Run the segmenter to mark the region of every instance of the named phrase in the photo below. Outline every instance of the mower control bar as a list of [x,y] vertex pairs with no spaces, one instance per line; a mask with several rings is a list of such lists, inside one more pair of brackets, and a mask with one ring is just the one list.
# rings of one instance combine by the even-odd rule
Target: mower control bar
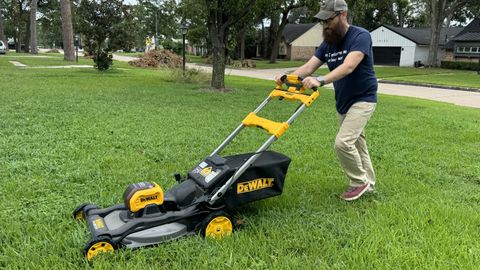
[[[248,168],[252,164],[256,161],[262,152],[267,150],[271,144],[279,138],[305,109],[312,104],[319,95],[316,88],[311,90],[314,92],[310,95],[304,94],[305,88],[301,82],[303,79],[295,75],[284,75],[281,80],[285,82],[289,88],[287,91],[283,90],[281,85],[277,85],[277,88],[273,90],[271,94],[259,105],[255,111],[249,114],[242,122],[210,156],[218,154],[232,141],[245,126],[253,126],[260,127],[272,134],[269,138],[256,152],[256,154],[252,155],[234,174],[212,197],[210,200],[210,204],[214,204],[218,199],[224,195],[227,190]],[[297,100],[303,103],[299,107],[287,121],[282,123],[275,122],[264,118],[258,117],[257,113],[261,111],[274,97],[284,98],[288,100]]]

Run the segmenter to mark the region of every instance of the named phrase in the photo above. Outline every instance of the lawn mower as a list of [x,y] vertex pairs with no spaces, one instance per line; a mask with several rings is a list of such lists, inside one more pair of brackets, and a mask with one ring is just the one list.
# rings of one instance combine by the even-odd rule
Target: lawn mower
[[[101,209],[92,204],[82,204],[73,211],[73,217],[78,220],[86,220],[93,239],[84,247],[84,254],[89,262],[101,252],[111,252],[119,248],[135,248],[153,245],[187,235],[200,234],[206,237],[220,238],[233,232],[236,223],[231,215],[233,210],[244,204],[282,194],[286,174],[291,160],[285,155],[272,151],[268,151],[269,146],[281,136],[301,113],[315,101],[319,94],[315,87],[309,94],[302,83],[302,78],[295,75],[284,75],[281,79],[283,83],[277,86],[255,110],[247,115],[239,126],[207,157],[196,165],[183,177],[177,173],[174,178],[179,182],[166,192],[155,182],[142,182],[129,185],[123,195],[124,203]],[[260,127],[271,134],[267,141],[255,152],[222,157],[220,153],[240,132],[245,127]],[[282,100],[294,100],[302,102],[286,122],[275,122],[256,115],[274,98]],[[287,89],[283,89],[283,84],[287,85]]]

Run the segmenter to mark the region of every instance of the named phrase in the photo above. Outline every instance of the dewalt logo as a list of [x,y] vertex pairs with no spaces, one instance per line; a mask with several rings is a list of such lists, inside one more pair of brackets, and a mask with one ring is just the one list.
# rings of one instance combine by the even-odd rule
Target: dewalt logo
[[153,196],[142,197],[140,198],[140,202],[143,202],[141,203],[153,200],[156,200],[158,197],[158,195],[151,195]]
[[274,178],[259,178],[247,182],[239,183],[237,185],[237,194],[246,193],[266,188],[272,187],[274,182]]

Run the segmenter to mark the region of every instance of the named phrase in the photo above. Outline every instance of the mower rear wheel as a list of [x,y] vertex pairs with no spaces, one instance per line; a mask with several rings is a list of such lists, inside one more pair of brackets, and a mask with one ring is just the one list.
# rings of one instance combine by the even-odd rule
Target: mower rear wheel
[[234,230],[234,222],[230,215],[222,211],[217,211],[207,216],[203,222],[201,231],[203,236],[211,238],[220,239],[226,236],[230,236]]
[[110,238],[106,237],[102,237],[102,238],[97,239],[90,242],[86,245],[84,250],[84,254],[87,260],[90,262],[94,259],[93,258],[102,253],[106,253],[108,252],[113,253],[118,247]]

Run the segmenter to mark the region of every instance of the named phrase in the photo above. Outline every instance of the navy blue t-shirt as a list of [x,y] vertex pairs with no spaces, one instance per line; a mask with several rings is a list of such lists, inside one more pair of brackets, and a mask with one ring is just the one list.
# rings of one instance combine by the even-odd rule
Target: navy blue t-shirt
[[352,73],[341,79],[334,82],[336,105],[337,111],[341,114],[345,114],[353,104],[360,101],[371,102],[377,102],[377,79],[376,81],[373,65],[373,59],[372,40],[369,32],[362,28],[354,26],[350,26],[345,36],[341,42],[335,46],[331,46],[324,41],[316,51],[315,56],[324,63],[327,63],[329,70],[332,71],[343,63],[348,53],[355,51],[361,51],[365,56]]

